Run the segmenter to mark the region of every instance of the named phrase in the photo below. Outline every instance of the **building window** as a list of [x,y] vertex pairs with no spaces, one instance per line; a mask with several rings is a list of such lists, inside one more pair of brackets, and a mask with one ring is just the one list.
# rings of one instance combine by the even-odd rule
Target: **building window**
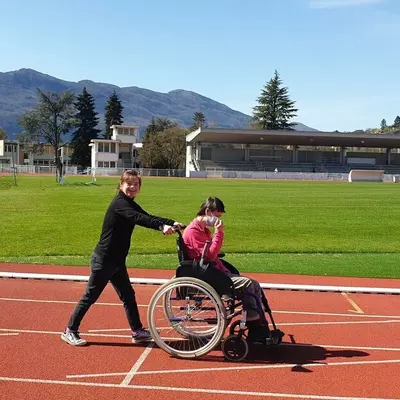
[[101,168],[103,167],[103,161],[98,161],[98,167]]
[[116,161],[111,161],[110,164],[110,168],[115,168],[116,167],[115,162]]
[[99,152],[103,152],[104,151],[103,148],[103,142],[99,142],[98,145],[98,150]]
[[109,168],[109,162],[108,161],[104,161],[104,165],[103,163],[104,167],[105,168]]
[[115,143],[111,143],[110,146],[110,152],[112,153],[116,153],[116,147]]
[[109,145],[111,144],[107,143],[104,143],[104,152],[109,153],[110,151],[110,147]]

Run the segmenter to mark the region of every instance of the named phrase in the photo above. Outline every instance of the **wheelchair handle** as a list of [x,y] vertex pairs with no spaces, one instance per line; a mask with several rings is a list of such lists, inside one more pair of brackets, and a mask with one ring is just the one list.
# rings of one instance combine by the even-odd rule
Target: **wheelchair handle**
[[184,225],[174,225],[176,226],[172,226],[173,231],[179,235],[180,236],[182,236],[182,232],[180,231],[182,231],[188,226]]

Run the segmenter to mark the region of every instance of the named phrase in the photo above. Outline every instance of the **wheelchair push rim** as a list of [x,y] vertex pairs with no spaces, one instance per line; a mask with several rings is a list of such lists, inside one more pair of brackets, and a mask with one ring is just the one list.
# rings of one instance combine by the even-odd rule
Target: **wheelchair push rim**
[[161,286],[154,294],[149,304],[147,317],[150,332],[156,344],[162,349],[173,356],[181,358],[194,358],[202,356],[213,350],[222,340],[226,325],[226,311],[219,295],[212,287],[205,282],[194,278],[175,278]]

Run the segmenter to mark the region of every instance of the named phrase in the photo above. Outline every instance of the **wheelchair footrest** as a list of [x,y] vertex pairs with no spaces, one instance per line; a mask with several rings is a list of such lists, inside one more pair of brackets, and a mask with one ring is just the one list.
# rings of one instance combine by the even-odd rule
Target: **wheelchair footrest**
[[255,344],[257,343],[267,345],[267,346],[276,345],[280,344],[282,341],[282,339],[285,334],[281,330],[277,329],[270,331],[270,333],[269,337],[259,338],[253,338],[255,339],[248,338],[248,341]]

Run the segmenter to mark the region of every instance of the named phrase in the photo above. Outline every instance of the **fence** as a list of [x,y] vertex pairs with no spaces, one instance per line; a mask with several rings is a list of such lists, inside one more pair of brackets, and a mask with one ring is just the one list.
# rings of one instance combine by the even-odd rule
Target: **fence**
[[[274,172],[252,171],[225,171],[218,169],[212,169],[214,170],[200,171],[190,171],[190,177],[195,178],[213,178],[248,179],[257,179],[280,180],[295,180],[318,181],[348,181],[349,173],[322,173],[300,172]],[[382,177],[384,182],[399,182],[400,180],[399,175],[393,174],[386,174]]]
[[[280,180],[296,180],[319,181],[348,181],[349,173],[333,173],[291,172],[275,172],[253,171],[225,171],[217,168],[204,171],[190,171],[190,178],[216,178],[239,179],[257,179]],[[143,176],[168,177],[186,177],[185,170],[177,169],[156,169],[138,168],[137,171]],[[18,174],[56,174],[56,167],[49,166],[18,165],[15,167]],[[98,177],[101,176],[120,176],[126,168],[99,168],[93,169],[88,168],[79,174]],[[383,174],[383,182],[400,182],[400,174]],[[77,166],[69,166],[64,168],[64,175],[79,175]],[[14,172],[13,168],[7,164],[0,164],[0,173],[8,173],[12,174]]]
[[[101,176],[119,176],[128,168],[98,168],[94,169],[88,168],[83,171],[78,172],[78,166],[64,166],[64,175],[78,175],[76,174],[90,175],[94,174],[96,177]],[[15,170],[17,174],[21,174],[56,175],[56,166],[50,166],[22,165],[16,165]],[[177,169],[155,169],[137,168],[138,172],[143,176],[177,177],[185,177],[185,170]],[[14,168],[8,164],[0,164],[0,173],[14,173]]]

